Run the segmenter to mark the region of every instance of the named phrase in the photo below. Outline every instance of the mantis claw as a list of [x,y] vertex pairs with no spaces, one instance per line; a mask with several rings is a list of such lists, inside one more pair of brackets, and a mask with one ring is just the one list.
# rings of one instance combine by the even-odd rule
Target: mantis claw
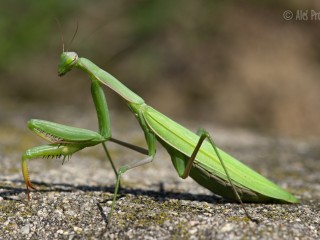
[[22,161],[22,168],[23,176],[25,181],[26,187],[27,200],[29,203],[30,199],[30,192],[29,188],[34,189],[32,190],[37,190],[35,186],[33,186],[31,182],[29,177],[28,168],[26,162],[27,158],[26,153],[24,156],[23,154]]
[[27,201],[30,202],[30,189],[28,188],[34,189],[32,190],[37,190],[37,188],[31,184],[30,180],[28,178],[28,181],[26,183],[26,187]]

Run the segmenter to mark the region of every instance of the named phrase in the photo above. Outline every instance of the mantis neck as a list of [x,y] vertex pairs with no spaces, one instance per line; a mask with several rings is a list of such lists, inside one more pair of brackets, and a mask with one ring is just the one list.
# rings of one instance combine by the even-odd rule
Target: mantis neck
[[91,79],[95,79],[99,81],[101,83],[109,87],[114,91],[117,93],[126,100],[129,104],[132,103],[137,104],[139,105],[144,103],[144,100],[139,96],[124,85],[118,80],[110,74],[100,68],[89,60],[85,58],[79,58],[77,64],[75,65],[76,67],[81,69],[86,72],[87,72]]

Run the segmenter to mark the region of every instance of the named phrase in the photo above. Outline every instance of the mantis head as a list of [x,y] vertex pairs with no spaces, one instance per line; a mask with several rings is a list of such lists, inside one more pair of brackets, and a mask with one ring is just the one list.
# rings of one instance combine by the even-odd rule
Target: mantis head
[[76,64],[78,60],[78,56],[77,53],[73,52],[63,52],[60,57],[60,61],[58,67],[58,75],[61,76],[62,76],[73,68]]

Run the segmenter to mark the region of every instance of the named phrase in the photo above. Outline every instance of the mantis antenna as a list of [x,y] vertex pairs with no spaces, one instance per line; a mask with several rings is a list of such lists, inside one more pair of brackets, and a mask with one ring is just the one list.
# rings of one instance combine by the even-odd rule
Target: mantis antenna
[[[61,39],[62,45],[62,51],[64,54],[65,50],[64,37],[62,31],[62,27],[60,22],[58,18],[56,16],[55,19],[59,28],[60,32]],[[77,34],[79,28],[79,24],[77,20],[76,28],[74,33],[68,45],[71,46],[75,38],[75,37]],[[69,50],[68,48],[67,51]]]
[[59,30],[60,33],[62,45],[62,52],[64,53],[65,52],[64,49],[64,44],[65,46],[64,41],[64,37],[62,31],[62,27],[60,22],[58,18],[56,17],[55,16],[55,20],[58,26],[60,31]]
[[[69,43],[69,46],[71,46],[75,38],[75,36],[76,36],[78,31],[79,25],[78,20],[77,23],[75,31],[71,40]],[[69,50],[68,48],[67,51]],[[64,46],[63,47],[64,49]]]

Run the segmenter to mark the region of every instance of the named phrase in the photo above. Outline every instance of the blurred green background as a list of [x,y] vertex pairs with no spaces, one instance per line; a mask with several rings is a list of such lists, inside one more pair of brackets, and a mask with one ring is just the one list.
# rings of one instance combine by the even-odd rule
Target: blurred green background
[[[246,128],[272,135],[306,138],[319,137],[320,129],[320,77],[320,19],[311,21],[311,10],[320,11],[319,1],[274,1],[168,0],[71,1],[57,1],[53,0],[41,1],[32,0],[26,1],[0,1],[0,124],[8,126],[17,125],[25,127],[26,120],[32,117],[36,117],[55,121],[56,109],[72,109],[82,114],[94,114],[90,92],[90,82],[86,75],[79,71],[74,71],[61,78],[57,77],[57,66],[62,47],[61,35],[63,35],[66,47],[89,59],[115,76],[146,100],[148,104],[178,121],[197,121],[200,127],[209,122],[230,128]],[[110,91],[106,90],[109,106],[114,111],[127,111],[123,101]],[[309,11],[309,19],[304,21],[295,18],[298,9]],[[289,8],[294,14],[294,20],[285,20],[282,13]],[[69,44],[78,23],[79,29],[74,41]],[[60,22],[61,28],[57,23],[56,18]],[[42,114],[37,114],[40,108]]]

